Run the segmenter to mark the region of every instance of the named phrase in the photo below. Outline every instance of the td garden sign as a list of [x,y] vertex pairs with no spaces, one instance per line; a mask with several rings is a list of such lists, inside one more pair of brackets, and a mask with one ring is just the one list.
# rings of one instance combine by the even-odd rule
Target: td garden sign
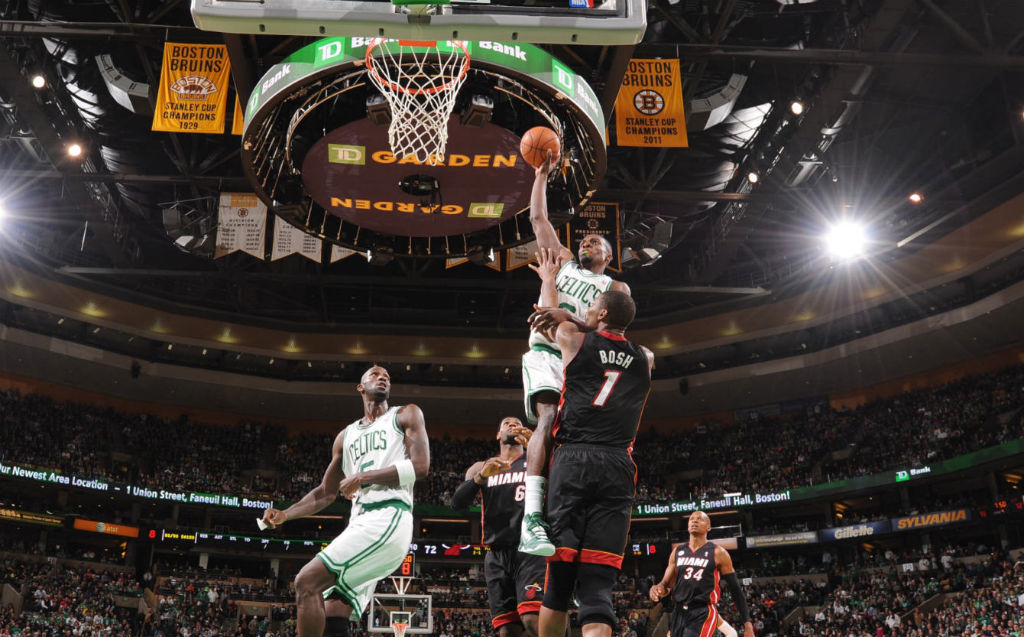
[[520,137],[529,127],[541,125],[560,129],[564,155],[571,159],[549,184],[549,207],[553,213],[579,208],[588,201],[603,176],[605,165],[604,116],[594,91],[566,65],[543,50],[525,43],[469,42],[470,72],[449,122],[446,155],[428,163],[392,154],[388,139],[389,109],[366,76],[365,56],[369,38],[323,38],[299,50],[268,71],[255,88],[245,108],[242,160],[256,193],[278,216],[318,237],[357,250],[388,246],[398,255],[450,257],[467,254],[482,246],[498,249],[533,239],[527,215],[534,171],[519,154]]

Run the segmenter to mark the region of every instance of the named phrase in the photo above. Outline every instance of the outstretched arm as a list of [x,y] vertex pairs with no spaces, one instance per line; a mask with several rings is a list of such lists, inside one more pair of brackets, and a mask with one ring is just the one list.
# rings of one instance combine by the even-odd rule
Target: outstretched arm
[[301,499],[283,511],[271,508],[264,511],[263,521],[268,527],[273,528],[289,520],[302,518],[319,512],[335,501],[343,478],[343,469],[344,431],[336,437],[332,447],[332,459],[326,470],[321,482]]
[[734,602],[740,615],[740,620],[743,624],[744,630],[744,637],[754,637],[753,627],[744,594],[737,579],[729,553],[723,547],[715,546],[715,558],[716,566],[729,588]]
[[482,486],[486,483],[486,479],[510,467],[510,463],[497,457],[493,457],[485,461],[476,462],[467,470],[465,480],[456,490],[452,497],[452,506],[456,509],[463,509],[469,506]]
[[408,458],[388,467],[357,473],[344,479],[339,486],[344,496],[351,499],[362,485],[378,484],[388,486],[398,486],[410,483],[425,476],[429,469],[429,445],[423,413],[416,404],[408,404],[400,410],[397,417],[397,423],[405,432],[405,442]]
[[546,307],[554,307],[558,305],[557,275],[563,263],[558,252],[544,248],[540,248],[535,254],[536,264],[528,264],[529,268],[537,274],[541,281],[541,285],[539,301],[540,305]]
[[565,260],[572,259],[572,253],[559,242],[557,234],[549,219],[547,205],[546,189],[548,177],[557,164],[557,158],[549,151],[547,160],[540,166],[535,169],[535,178],[531,194],[530,222],[539,248],[553,251],[557,255],[565,255]]

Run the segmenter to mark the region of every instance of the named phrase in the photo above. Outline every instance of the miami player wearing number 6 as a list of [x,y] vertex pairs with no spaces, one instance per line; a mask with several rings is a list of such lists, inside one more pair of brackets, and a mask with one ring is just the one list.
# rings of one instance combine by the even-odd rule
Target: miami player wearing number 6
[[612,603],[612,588],[620,568],[627,537],[635,488],[636,467],[630,455],[651,383],[652,352],[627,340],[624,332],[635,316],[635,306],[628,294],[611,290],[598,296],[580,322],[567,311],[559,308],[539,308],[531,318],[533,329],[547,331],[557,324],[555,335],[561,351],[565,377],[560,406],[550,434],[556,447],[552,454],[546,515],[555,552],[548,560],[547,588],[539,618],[540,637],[560,637],[565,634],[568,605],[575,589],[584,637],[609,637],[617,622]]
[[711,527],[710,518],[703,511],[694,511],[688,519],[689,541],[673,546],[665,573],[661,581],[650,588],[649,597],[656,602],[670,593],[675,604],[670,624],[670,632],[673,637],[711,637],[721,623],[716,604],[720,597],[719,581],[723,576],[729,586],[744,628],[744,637],[753,637],[754,633],[745,599],[733,568],[731,558],[725,549],[706,539]]
[[481,516],[485,543],[490,549],[485,556],[484,567],[492,624],[500,637],[517,637],[524,632],[531,637],[537,635],[537,617],[544,591],[546,564],[545,558],[522,553],[518,550],[525,489],[526,460],[524,449],[532,434],[518,418],[506,417],[501,421],[497,435],[500,447],[498,456],[473,464],[466,473],[466,480],[456,490],[452,500],[453,507],[460,509],[469,507],[479,490],[483,492]]
[[[407,553],[413,530],[413,483],[427,474],[429,467],[429,444],[422,412],[416,404],[389,407],[390,377],[383,367],[373,366],[364,373],[357,388],[364,405],[364,416],[343,429],[334,440],[331,459],[321,483],[300,500],[284,510],[267,509],[262,520],[269,528],[317,513],[335,501],[339,492],[352,501],[351,519],[343,532],[301,569],[295,579],[298,637],[322,637],[326,624],[328,635],[344,637],[348,634],[348,620],[359,620],[378,581],[398,568]],[[325,613],[325,598],[329,607]]]

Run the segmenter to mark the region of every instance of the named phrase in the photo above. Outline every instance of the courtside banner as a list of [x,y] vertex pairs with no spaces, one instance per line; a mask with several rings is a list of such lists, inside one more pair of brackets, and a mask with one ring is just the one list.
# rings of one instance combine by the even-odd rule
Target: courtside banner
[[896,518],[891,520],[892,528],[896,532],[913,530],[921,528],[940,526],[961,522],[969,521],[971,518],[971,511],[967,509],[957,509]]
[[264,256],[264,247],[266,230],[267,210],[265,204],[253,193],[221,193],[219,205],[217,235],[214,258],[220,258],[236,251],[241,251],[262,260]]
[[862,539],[891,532],[891,526],[889,520],[878,521],[856,524],[840,527],[828,528],[820,531],[820,538],[822,542],[849,539]]
[[631,59],[615,103],[616,123],[616,143],[620,146],[649,147],[688,147],[679,63],[679,59]]
[[225,45],[186,44],[169,42],[164,45],[163,63],[152,127],[153,131],[222,134],[225,130],[227,115],[227,96],[230,77],[230,65]]
[[746,537],[746,548],[752,548],[773,547],[780,546],[803,545],[817,543],[818,539],[817,532],[798,532],[783,534],[778,534]]

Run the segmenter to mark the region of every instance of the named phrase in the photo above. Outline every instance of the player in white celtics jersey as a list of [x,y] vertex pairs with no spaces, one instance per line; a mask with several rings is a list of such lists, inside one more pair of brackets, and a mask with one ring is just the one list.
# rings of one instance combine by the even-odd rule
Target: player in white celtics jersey
[[[613,256],[612,245],[603,235],[591,234],[584,236],[575,255],[561,244],[548,215],[546,194],[547,180],[560,159],[549,154],[548,160],[536,169],[531,198],[531,224],[543,260],[555,259],[561,264],[551,277],[551,269],[542,262],[537,270],[542,279],[542,294],[538,305],[547,307],[558,306],[568,310],[582,324],[590,307],[601,292],[615,290],[630,294],[629,285],[613,279],[604,273]],[[555,548],[548,538],[542,515],[545,484],[544,472],[550,455],[553,437],[548,434],[554,421],[564,377],[560,351],[557,344],[547,336],[531,330],[529,349],[523,357],[523,380],[526,418],[537,426],[527,450],[527,470],[525,504],[521,534],[520,551],[531,554],[546,556],[554,554]]]
[[[348,634],[348,620],[358,621],[378,581],[394,571],[407,554],[413,531],[413,483],[427,474],[429,467],[429,445],[422,412],[417,405],[389,406],[390,378],[384,367],[374,366],[364,373],[357,389],[364,402],[364,417],[347,426],[334,440],[331,459],[321,483],[300,500],[284,510],[266,509],[262,521],[270,527],[317,513],[335,501],[339,492],[352,501],[351,519],[344,531],[300,570],[295,580],[297,608],[297,633],[299,637],[319,637],[325,634],[343,637]],[[331,607],[325,612],[325,599],[330,598]]]

